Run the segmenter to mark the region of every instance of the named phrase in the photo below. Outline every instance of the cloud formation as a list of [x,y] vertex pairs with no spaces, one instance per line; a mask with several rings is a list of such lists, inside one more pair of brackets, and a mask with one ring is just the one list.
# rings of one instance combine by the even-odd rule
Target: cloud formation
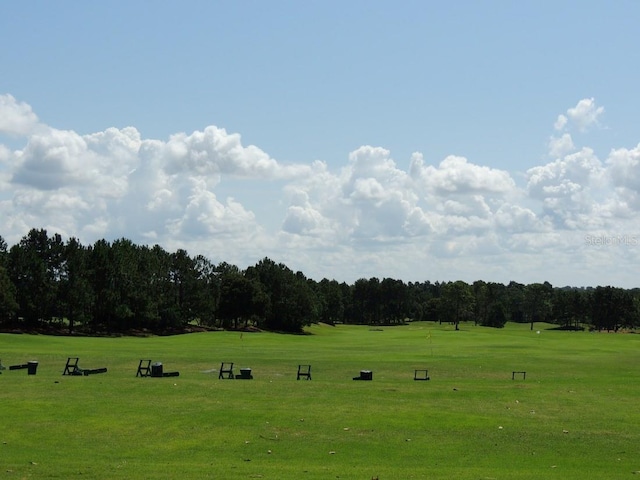
[[598,124],[598,118],[604,111],[604,107],[596,107],[594,98],[580,100],[576,106],[568,109],[567,114],[569,118],[577,127],[581,131],[585,131],[590,127]]
[[23,136],[27,135],[37,127],[38,123],[38,118],[33,112],[30,105],[23,102],[19,102],[10,94],[0,95],[0,133],[19,136]]
[[604,107],[600,106],[596,106],[594,98],[586,98],[579,101],[575,107],[571,107],[566,111],[566,115],[560,114],[555,122],[554,127],[557,131],[561,131],[570,126],[575,126],[581,132],[585,132],[590,128],[599,124],[598,119],[604,112]]
[[[193,254],[205,254],[215,262],[226,261],[244,267],[267,255],[315,278],[325,277],[351,281],[363,276],[390,276],[407,280],[485,279],[506,282],[547,280],[560,265],[589,267],[595,250],[584,243],[585,235],[635,233],[640,207],[640,145],[615,148],[602,160],[588,147],[576,148],[570,133],[573,127],[582,133],[597,125],[604,110],[593,98],[583,99],[557,117],[549,144],[550,162],[530,168],[521,180],[507,171],[476,164],[471,159],[450,155],[436,162],[427,161],[419,151],[412,155],[404,169],[383,147],[364,145],[348,154],[342,167],[330,169],[326,163],[283,164],[255,145],[244,145],[240,135],[212,125],[198,132],[173,134],[168,140],[144,139],[135,127],[112,128],[86,135],[41,124],[29,105],[9,95],[0,95],[0,132],[24,143],[19,150],[0,143],[0,208],[3,218],[2,236],[12,245],[32,228],[44,228],[88,243],[125,237],[139,243],[159,244],[168,249],[184,248]],[[620,251],[598,252],[598,258],[609,255],[618,258]],[[583,275],[568,283],[584,284]],[[635,250],[622,253],[636,259]]]

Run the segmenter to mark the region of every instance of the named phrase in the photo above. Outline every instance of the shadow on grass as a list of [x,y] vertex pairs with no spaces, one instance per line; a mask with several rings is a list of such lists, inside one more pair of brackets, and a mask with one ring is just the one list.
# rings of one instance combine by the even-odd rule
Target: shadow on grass
[[585,329],[584,327],[580,326],[560,326],[556,327],[548,328],[545,330],[558,331],[584,331]]

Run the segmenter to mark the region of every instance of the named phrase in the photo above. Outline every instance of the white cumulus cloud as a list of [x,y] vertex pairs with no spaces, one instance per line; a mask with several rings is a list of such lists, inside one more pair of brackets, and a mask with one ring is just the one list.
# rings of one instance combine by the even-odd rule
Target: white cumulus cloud
[[553,158],[558,158],[562,157],[575,150],[575,146],[572,139],[570,134],[566,133],[559,137],[551,137],[549,144],[549,153]]
[[567,114],[568,118],[575,124],[580,131],[584,131],[593,126],[598,124],[598,119],[603,112],[604,114],[604,107],[597,107],[594,98],[587,98],[579,101],[576,106],[568,109]]
[[554,122],[554,128],[559,131],[564,129],[568,121],[567,117],[565,115],[561,114],[557,117],[555,124]]
[[414,155],[410,168],[412,176],[427,192],[435,192],[440,194],[449,193],[505,193],[515,188],[515,183],[508,172],[483,166],[476,165],[468,162],[466,158],[452,155],[447,157],[436,167],[429,165],[425,166],[421,155]]
[[640,143],[633,149],[621,148],[612,150],[607,159],[606,164],[608,168],[607,172],[615,189],[616,195],[614,202],[618,204],[616,209],[619,213],[629,208],[636,213],[640,211]]
[[25,136],[34,131],[39,123],[38,117],[32,110],[31,106],[23,102],[18,102],[11,94],[0,95],[0,133],[19,136]]
[[[136,243],[154,242],[168,249],[185,248],[188,252],[244,266],[269,256],[311,276],[351,280],[365,276],[437,280],[456,275],[502,281],[534,271],[588,263],[593,256],[581,239],[595,232],[638,234],[640,211],[640,146],[612,149],[605,161],[601,161],[591,147],[576,147],[570,133],[572,126],[582,131],[597,125],[604,109],[587,98],[557,117],[548,147],[553,160],[530,168],[519,182],[506,170],[480,165],[462,156],[449,155],[428,163],[419,151],[404,162],[395,160],[388,149],[366,144],[346,154],[343,164],[331,168],[324,162],[283,164],[256,145],[243,145],[241,136],[214,125],[189,133],[177,133],[164,140],[143,137],[135,127],[111,128],[85,135],[41,124],[30,106],[4,94],[0,99],[0,134],[17,136],[23,143],[18,150],[0,142],[0,210],[3,222],[2,236],[12,245],[32,228],[42,228],[89,243],[99,239],[129,238]],[[601,252],[602,263],[614,253]]]
[[225,129],[213,126],[209,126],[202,131],[196,131],[189,135],[182,133],[173,135],[164,147],[167,161],[166,168],[171,174],[185,171],[201,175],[222,174],[244,177],[261,178],[289,178],[309,173],[309,168],[302,165],[287,166],[281,164],[257,147],[252,145],[242,146],[240,134],[228,134]]

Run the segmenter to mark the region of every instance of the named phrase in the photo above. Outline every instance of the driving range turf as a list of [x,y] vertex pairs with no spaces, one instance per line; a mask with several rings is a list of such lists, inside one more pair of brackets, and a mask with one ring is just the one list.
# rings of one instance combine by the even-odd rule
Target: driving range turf
[[[28,375],[26,370],[4,370],[0,376],[0,478],[165,479],[372,479],[609,479],[640,478],[640,335],[558,331],[545,324],[509,324],[502,330],[462,324],[461,329],[427,322],[395,327],[313,325],[305,336],[268,333],[211,332],[172,336],[99,338],[9,334],[0,334],[0,358],[4,366],[38,360],[37,375]],[[135,377],[140,358],[163,363],[164,371],[179,371],[180,376],[164,378]],[[253,380],[218,380],[218,370],[222,361],[252,368]],[[79,357],[82,369],[108,367],[107,373],[85,376],[61,376],[68,357]],[[297,364],[312,364],[312,380],[296,380]],[[414,381],[415,369],[428,369],[430,381]],[[373,371],[373,381],[352,381],[363,370]]]

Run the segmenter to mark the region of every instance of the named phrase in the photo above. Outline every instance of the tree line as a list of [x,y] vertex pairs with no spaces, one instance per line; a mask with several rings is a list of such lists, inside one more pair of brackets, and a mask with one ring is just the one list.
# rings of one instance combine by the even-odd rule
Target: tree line
[[90,333],[124,333],[140,330],[156,333],[182,332],[189,325],[228,329],[245,329],[250,327],[283,332],[301,332],[305,326],[318,322],[375,325],[396,325],[411,321],[431,321],[459,326],[462,322],[500,328],[508,321],[525,323],[548,322],[567,329],[586,328],[617,331],[622,328],[637,328],[640,324],[640,290],[601,286],[592,288],[554,287],[549,282],[528,284],[484,282],[405,282],[395,279],[362,278],[351,284],[328,279],[316,281],[266,257],[244,270],[224,262],[215,264],[202,255],[191,256],[182,248],[172,253],[159,246],[137,245],[125,238],[109,242],[103,239],[85,247],[75,237],[64,241],[59,234],[49,235],[45,229],[33,229],[11,248],[0,235],[0,329],[23,331],[41,329]]

